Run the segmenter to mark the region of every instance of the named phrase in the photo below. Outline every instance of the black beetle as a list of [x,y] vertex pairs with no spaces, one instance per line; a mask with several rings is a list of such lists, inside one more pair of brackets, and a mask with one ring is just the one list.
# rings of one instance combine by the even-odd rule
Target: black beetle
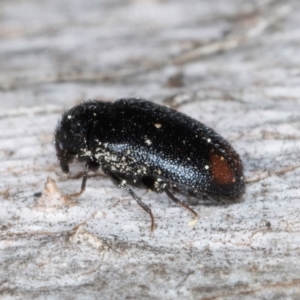
[[149,189],[158,192],[166,192],[170,199],[190,210],[193,214],[198,215],[195,211],[174,196],[176,192],[201,199],[205,196],[215,201],[227,201],[232,202],[238,200],[245,190],[242,163],[238,155],[228,142],[207,126],[177,111],[140,99],[121,99],[113,103],[94,101],[87,101],[75,107],[64,113],[55,131],[55,146],[60,165],[66,175],[69,171],[69,164],[75,159],[85,163],[85,172],[82,180],[81,191],[70,196],[78,196],[84,191],[89,171],[96,171],[99,167],[120,187],[124,188],[151,217],[151,230],[154,230],[154,219],[150,208],[129,188],[127,184]]

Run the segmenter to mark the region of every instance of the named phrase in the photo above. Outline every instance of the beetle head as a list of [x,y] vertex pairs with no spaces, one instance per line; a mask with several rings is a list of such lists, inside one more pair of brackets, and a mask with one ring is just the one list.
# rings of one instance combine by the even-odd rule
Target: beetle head
[[61,168],[64,173],[68,175],[69,169],[69,164],[76,158],[81,158],[81,154],[84,149],[88,149],[88,133],[92,118],[91,117],[97,108],[97,103],[100,102],[92,101],[88,101],[90,102],[85,102],[75,107],[64,113],[56,128],[55,133],[55,145],[57,157],[59,159]]

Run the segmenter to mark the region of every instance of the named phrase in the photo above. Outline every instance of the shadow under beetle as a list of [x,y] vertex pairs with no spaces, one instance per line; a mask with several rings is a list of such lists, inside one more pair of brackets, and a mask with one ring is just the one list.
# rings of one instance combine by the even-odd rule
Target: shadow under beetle
[[100,168],[108,175],[117,186],[124,188],[151,217],[151,230],[154,231],[154,217],[148,205],[144,204],[128,185],[132,185],[149,189],[159,193],[164,191],[172,201],[183,206],[197,216],[195,211],[175,197],[173,193],[179,193],[201,199],[205,196],[215,201],[221,202],[225,201],[232,202],[237,201],[244,192],[245,188],[242,163],[238,155],[228,142],[207,126],[181,113],[145,100],[137,99],[121,99],[113,103],[94,101],[87,101],[75,107],[64,113],[55,130],[55,147],[62,171],[67,175],[69,171],[69,164],[75,159],[85,163],[85,172],[82,180],[81,191],[70,196],[75,197],[80,195],[85,189],[87,178],[89,171],[95,171]]

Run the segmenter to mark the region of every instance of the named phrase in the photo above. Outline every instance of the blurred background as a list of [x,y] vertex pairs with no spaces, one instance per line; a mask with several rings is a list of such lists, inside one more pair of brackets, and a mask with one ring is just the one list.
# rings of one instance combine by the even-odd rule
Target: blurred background
[[[292,85],[298,72],[295,68],[295,62],[299,60],[297,53],[299,47],[295,43],[297,32],[297,16],[291,11],[299,6],[298,1],[251,0],[247,1],[195,0],[184,1],[152,0],[89,0],[85,1],[17,0],[1,0],[0,8],[0,110],[12,109],[19,106],[70,105],[88,99],[113,100],[120,97],[137,96],[160,101],[182,92],[192,93],[201,91],[203,98],[238,97],[246,101],[254,94],[261,99],[275,92],[270,86],[276,84],[276,93],[280,92],[277,83],[288,75],[293,77]],[[289,47],[282,47],[283,42],[288,43]]]

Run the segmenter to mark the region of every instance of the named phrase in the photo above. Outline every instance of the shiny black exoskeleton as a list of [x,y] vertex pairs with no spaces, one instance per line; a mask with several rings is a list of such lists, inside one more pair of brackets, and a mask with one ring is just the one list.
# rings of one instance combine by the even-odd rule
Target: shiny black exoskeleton
[[188,209],[197,216],[195,211],[175,197],[172,193],[176,192],[202,199],[204,195],[216,201],[226,200],[232,202],[238,200],[243,193],[245,188],[242,163],[238,155],[230,145],[219,135],[203,124],[177,111],[141,99],[121,99],[113,103],[94,101],[87,101],[75,107],[64,113],[55,131],[55,144],[57,155],[63,172],[67,174],[69,170],[69,164],[75,158],[85,163],[85,172],[82,182],[81,191],[70,196],[78,196],[84,191],[87,177],[89,171],[95,171],[100,167],[118,186],[126,189],[133,197],[149,214],[152,220],[151,230],[154,230],[154,219],[150,208],[129,188],[128,184],[146,188],[158,192],[165,192],[172,200]]

